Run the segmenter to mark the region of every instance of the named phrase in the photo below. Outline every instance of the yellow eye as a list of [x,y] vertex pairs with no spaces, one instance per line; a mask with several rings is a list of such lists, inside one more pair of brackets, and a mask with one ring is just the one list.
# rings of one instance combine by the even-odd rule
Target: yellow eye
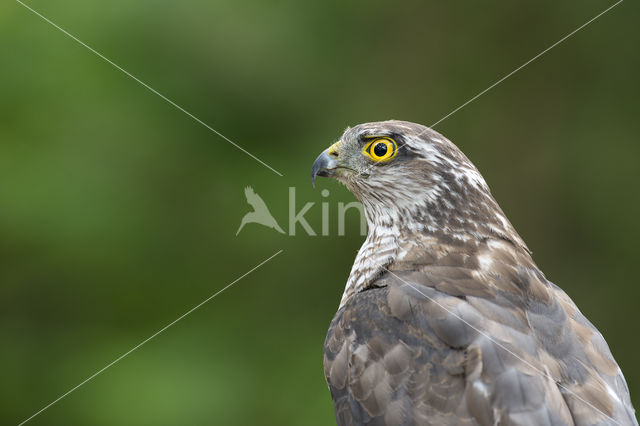
[[364,147],[363,152],[372,159],[377,162],[381,162],[388,161],[396,155],[397,151],[397,147],[396,142],[389,138],[376,138]]

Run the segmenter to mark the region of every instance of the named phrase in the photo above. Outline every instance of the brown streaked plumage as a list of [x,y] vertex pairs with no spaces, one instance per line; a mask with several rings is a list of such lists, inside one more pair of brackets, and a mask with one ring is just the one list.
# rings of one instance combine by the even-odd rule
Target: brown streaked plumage
[[[565,292],[547,280],[532,259],[529,251],[492,196],[482,176],[461,151],[439,133],[418,124],[395,121],[362,124],[346,130],[339,142],[316,159],[311,176],[332,176],[345,184],[364,205],[369,227],[368,235],[356,258],[338,310],[330,326],[325,344],[324,368],[339,425],[637,425],[626,382],[602,335],[581,313]],[[393,156],[381,145],[373,152],[380,139],[393,142]]]

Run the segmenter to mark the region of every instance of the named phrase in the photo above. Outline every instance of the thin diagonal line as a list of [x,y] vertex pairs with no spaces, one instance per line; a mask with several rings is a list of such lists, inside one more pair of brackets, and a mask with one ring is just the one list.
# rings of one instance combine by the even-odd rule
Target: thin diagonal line
[[517,68],[498,80],[494,83],[461,105],[450,112],[430,126],[432,128],[452,115],[487,92],[525,67],[573,35],[612,9],[620,4],[624,0],[619,0],[619,1],[610,6],[606,9],[585,23],[562,38]]
[[236,279],[183,314],[129,350],[72,388],[60,396],[20,423],[18,426],[23,425],[67,396],[121,360],[154,338],[187,316],[217,296],[236,283],[262,266],[284,251],[280,250]]
[[427,295],[410,283],[389,270],[383,266],[382,268],[419,293],[430,301],[436,304],[445,311],[454,316],[458,319],[477,332],[485,337],[498,346],[526,364],[546,378],[551,380],[559,387],[563,389],[575,397],[615,423],[622,426],[619,422],[606,414],[592,404],[581,397],[563,385],[547,373],[543,371],[521,357],[501,343],[480,329],[473,325],[457,314],[443,305],[435,299]]
[[81,45],[126,75],[182,112],[217,135],[231,144],[238,149],[275,173],[281,177],[284,175],[236,143],[182,107],[147,84],[88,45],[53,22],[20,0],[15,0],[21,5],[32,12]]
[[[624,1],[620,0],[619,1],[610,6],[606,9],[562,38],[545,49],[491,85],[461,105],[450,112],[430,126],[432,128],[440,123],[481,96],[501,83],[528,65],[584,28]],[[373,168],[381,163],[373,163],[364,171],[357,174],[361,176],[367,174]],[[427,128],[418,134],[416,137],[420,136],[430,128]],[[399,149],[406,144],[406,142],[396,148]]]

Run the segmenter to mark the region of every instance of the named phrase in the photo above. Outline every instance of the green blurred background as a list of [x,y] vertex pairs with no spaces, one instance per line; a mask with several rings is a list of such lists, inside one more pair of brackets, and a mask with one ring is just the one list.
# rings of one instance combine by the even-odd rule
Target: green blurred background
[[[247,206],[242,188],[251,184],[284,228],[287,224],[289,186],[297,187],[297,203],[315,202],[306,219],[320,232],[320,189],[312,190],[309,177],[312,160],[350,124],[393,118],[431,124],[613,3],[601,1],[559,2],[389,2],[207,1],[123,1],[97,2],[32,0],[28,4],[283,173],[280,178],[15,2],[0,3],[0,424],[17,424],[281,248],[282,254],[37,417],[29,424],[146,425],[327,425],[335,421],[322,370],[322,345],[361,238],[356,214],[348,215],[347,236],[336,236],[337,202],[354,200],[338,183],[322,180],[318,186],[330,189],[331,235],[310,237],[300,227],[293,237],[253,224],[234,235]],[[460,146],[482,171],[500,204],[535,254],[535,260],[550,279],[563,287],[606,337],[627,378],[637,408],[640,404],[638,289],[639,193],[638,47],[637,2],[627,1],[436,127]]]

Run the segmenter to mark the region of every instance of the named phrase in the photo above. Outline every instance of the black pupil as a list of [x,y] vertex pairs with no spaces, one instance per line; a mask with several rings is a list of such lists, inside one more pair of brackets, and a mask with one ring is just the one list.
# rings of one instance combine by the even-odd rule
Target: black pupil
[[380,157],[384,156],[387,152],[388,149],[386,144],[384,143],[376,143],[374,147],[374,152],[376,156]]

